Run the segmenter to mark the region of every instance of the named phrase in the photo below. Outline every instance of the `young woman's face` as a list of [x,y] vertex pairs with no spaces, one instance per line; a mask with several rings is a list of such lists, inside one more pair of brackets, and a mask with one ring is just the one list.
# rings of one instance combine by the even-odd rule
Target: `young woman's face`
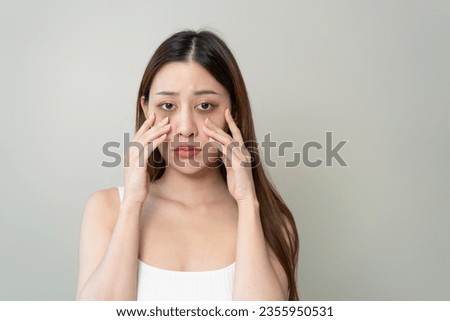
[[171,127],[165,142],[158,148],[169,166],[174,166],[186,172],[194,172],[206,166],[211,166],[217,155],[217,149],[212,147],[208,137],[203,130],[204,123],[207,117],[226,132],[227,126],[224,114],[227,108],[231,109],[229,93],[206,69],[196,62],[173,62],[164,66],[154,77],[149,94],[148,105],[143,107],[147,117],[152,112],[156,114],[156,123],[168,116]]

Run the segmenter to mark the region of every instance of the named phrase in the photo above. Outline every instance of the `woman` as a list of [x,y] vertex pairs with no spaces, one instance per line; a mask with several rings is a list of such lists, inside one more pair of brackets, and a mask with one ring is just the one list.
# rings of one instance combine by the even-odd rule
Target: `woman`
[[293,216],[266,177],[259,156],[249,101],[243,79],[234,57],[224,42],[211,32],[182,31],[165,40],[152,57],[144,73],[137,100],[136,133],[126,156],[123,187],[106,189],[94,193],[87,202],[83,219],[80,242],[80,267],[77,300],[298,300],[295,274],[298,255],[298,237]]

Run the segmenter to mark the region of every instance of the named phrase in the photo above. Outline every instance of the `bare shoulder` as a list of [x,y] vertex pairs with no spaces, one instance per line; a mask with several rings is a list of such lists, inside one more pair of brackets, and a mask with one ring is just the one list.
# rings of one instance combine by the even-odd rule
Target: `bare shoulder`
[[84,209],[83,220],[83,226],[86,223],[92,223],[101,228],[112,229],[115,224],[120,207],[120,202],[118,190],[115,186],[110,188],[102,189],[92,193],[87,201]]

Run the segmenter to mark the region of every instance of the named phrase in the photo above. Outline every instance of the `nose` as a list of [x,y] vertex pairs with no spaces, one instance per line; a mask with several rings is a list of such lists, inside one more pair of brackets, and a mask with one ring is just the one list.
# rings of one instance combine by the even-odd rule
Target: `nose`
[[[177,126],[176,130],[176,134],[184,137],[189,138],[190,136],[194,136],[194,137],[198,135],[198,131],[194,118],[193,111],[188,108],[179,108],[181,109],[176,117],[176,124]],[[171,120],[172,124],[173,120]]]

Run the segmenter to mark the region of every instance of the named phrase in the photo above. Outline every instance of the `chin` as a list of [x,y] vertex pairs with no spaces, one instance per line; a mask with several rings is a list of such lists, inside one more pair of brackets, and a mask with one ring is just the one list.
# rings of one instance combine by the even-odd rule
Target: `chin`
[[[186,158],[170,157],[168,163],[168,167],[170,167],[181,173],[188,175],[193,175],[212,170],[212,169],[220,167],[219,166],[211,163],[205,163],[200,154],[195,157],[191,158]],[[166,161],[167,163],[167,158]]]

